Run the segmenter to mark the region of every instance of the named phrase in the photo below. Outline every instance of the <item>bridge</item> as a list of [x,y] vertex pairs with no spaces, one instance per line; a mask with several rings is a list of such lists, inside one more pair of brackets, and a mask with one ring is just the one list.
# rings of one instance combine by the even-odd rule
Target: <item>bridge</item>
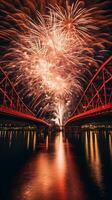
[[2,67],[0,67],[0,117],[3,121],[3,119],[12,120],[17,120],[24,121],[32,123],[39,125],[49,126],[49,124],[44,119],[38,118],[36,116],[24,103],[23,101],[18,94],[14,86],[10,80],[8,76],[8,73],[4,71]]
[[92,78],[89,82],[86,88],[77,104],[73,113],[72,112],[72,117],[71,117],[66,121],[65,126],[73,124],[82,124],[85,122],[93,121],[98,120],[110,120],[112,116],[112,56],[110,56],[101,66],[95,73]]
[[[73,113],[71,117],[66,121],[65,126],[72,124],[80,124],[89,121],[93,121],[102,119],[106,118],[107,120],[112,118],[112,113],[112,56],[110,56],[100,67],[95,73],[92,78],[89,82],[86,88],[77,104]],[[32,123],[41,124],[49,126],[49,124],[44,119],[38,118],[36,116],[24,103],[23,101],[18,94],[13,84],[10,80],[8,74],[8,72],[5,72],[1,66],[0,68],[0,118],[4,118],[27,121]]]

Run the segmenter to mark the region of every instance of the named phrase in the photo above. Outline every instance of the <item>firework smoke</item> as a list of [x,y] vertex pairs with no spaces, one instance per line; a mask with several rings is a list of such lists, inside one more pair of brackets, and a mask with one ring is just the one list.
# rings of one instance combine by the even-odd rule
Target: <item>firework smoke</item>
[[[22,4],[19,0],[14,3],[9,3],[12,2],[3,0],[0,4],[1,13],[0,20],[0,37],[3,42],[2,49],[4,49],[1,61],[1,65],[8,71],[20,94],[24,96],[31,96],[32,100],[31,108],[39,111],[36,113],[43,117],[47,112],[55,112],[56,121],[61,125],[63,125],[64,115],[68,109],[65,107],[71,104],[69,103],[73,96],[77,96],[83,89],[81,85],[81,80],[83,80],[83,74],[88,70],[98,67],[98,63],[95,58],[95,51],[97,48],[97,54],[101,56],[102,52],[105,50],[105,46],[110,43],[109,38],[109,34],[104,32],[106,26],[110,26],[111,24],[109,17],[103,9],[104,4],[98,4],[91,8],[86,8],[83,0],[77,0],[75,4],[69,5],[67,4],[63,7],[57,5],[53,6],[50,5],[48,9],[47,14],[43,15],[37,11],[38,6],[36,0],[32,1],[26,1]],[[14,73],[17,74],[14,80]]]

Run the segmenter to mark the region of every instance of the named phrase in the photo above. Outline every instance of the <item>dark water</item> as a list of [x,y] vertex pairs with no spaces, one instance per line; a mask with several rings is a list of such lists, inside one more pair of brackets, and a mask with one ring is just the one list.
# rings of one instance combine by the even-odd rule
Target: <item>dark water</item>
[[105,130],[93,131],[87,130],[76,134],[73,130],[69,133],[61,132],[57,133],[49,132],[49,135],[44,135],[44,130],[15,130],[0,131],[0,200],[95,200],[106,199],[104,200],[112,199],[112,130]]

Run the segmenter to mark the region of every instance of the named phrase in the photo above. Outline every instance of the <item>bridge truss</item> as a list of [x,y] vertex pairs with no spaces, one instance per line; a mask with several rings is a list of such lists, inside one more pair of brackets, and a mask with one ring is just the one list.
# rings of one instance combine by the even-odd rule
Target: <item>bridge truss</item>
[[66,123],[66,124],[70,122],[75,121],[82,118],[89,116],[93,116],[106,112],[112,112],[112,56],[110,56],[101,66],[96,72],[88,84],[79,101],[75,108],[75,109],[72,116]]
[[13,84],[10,80],[8,76],[8,73],[3,70],[1,66],[0,69],[0,113],[5,114],[8,116],[13,116],[17,117],[22,118],[40,123],[42,123],[47,125],[49,124],[42,119],[37,118],[33,112],[25,105],[23,101],[18,94]]

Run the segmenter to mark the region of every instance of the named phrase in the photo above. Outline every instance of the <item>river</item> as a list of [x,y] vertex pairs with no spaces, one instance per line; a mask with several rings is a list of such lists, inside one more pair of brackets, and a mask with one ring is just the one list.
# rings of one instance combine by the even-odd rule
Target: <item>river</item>
[[44,130],[36,129],[33,130],[29,128],[30,129],[17,129],[13,130],[9,129],[1,129],[0,132],[0,200],[101,200],[99,199],[106,200],[112,199],[112,131],[107,129],[99,130],[88,130],[76,132],[73,130],[67,134],[67,132],[54,132],[50,130],[48,134],[44,134]]

